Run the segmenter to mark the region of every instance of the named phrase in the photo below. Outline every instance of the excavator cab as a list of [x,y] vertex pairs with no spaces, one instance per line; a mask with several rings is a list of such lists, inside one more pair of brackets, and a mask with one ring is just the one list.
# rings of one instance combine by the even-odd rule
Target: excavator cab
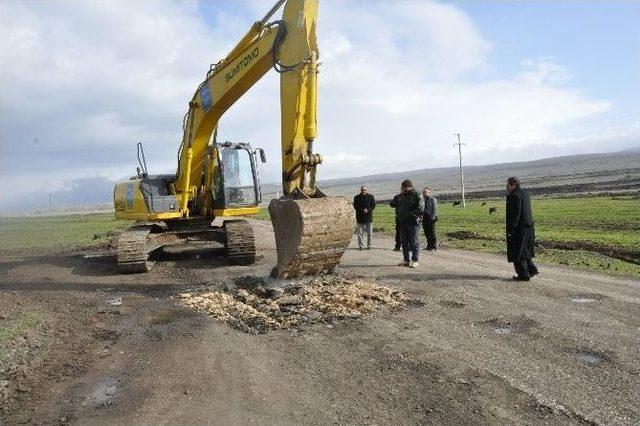
[[239,208],[259,205],[261,201],[261,194],[257,169],[256,152],[261,150],[253,151],[249,145],[244,143],[236,144],[227,142],[218,146],[218,152],[220,168],[214,187],[213,202],[214,209]]

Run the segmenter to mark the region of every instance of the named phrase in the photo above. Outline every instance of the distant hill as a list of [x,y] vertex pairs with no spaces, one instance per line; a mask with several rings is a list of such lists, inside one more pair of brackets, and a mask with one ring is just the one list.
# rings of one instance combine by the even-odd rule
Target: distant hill
[[[526,187],[539,193],[624,192],[640,191],[640,150],[615,153],[578,155],[542,159],[528,162],[507,163],[464,167],[465,181],[465,191],[469,197],[485,197],[503,193],[506,179],[511,176],[518,176]],[[446,199],[460,198],[460,179],[458,167],[447,167],[380,174],[351,178],[345,178],[320,181],[319,186],[326,194],[351,196],[355,195],[363,184],[380,199],[389,198],[398,192],[401,182],[405,179],[411,179],[417,189],[426,185],[431,186],[440,197]],[[269,200],[279,189],[278,184],[263,185],[264,198]]]
[[[482,198],[503,196],[506,178],[517,175],[534,194],[599,193],[619,194],[624,193],[638,194],[640,190],[640,150],[628,150],[620,153],[579,155],[551,158],[525,162],[498,164],[479,166],[468,166],[464,168],[466,194],[468,198]],[[48,214],[75,211],[112,210],[112,201],[114,181],[100,177],[75,179],[63,190],[33,192],[19,198],[9,205],[0,205],[0,216],[23,214]],[[397,192],[403,179],[411,179],[417,189],[425,185],[431,186],[440,200],[459,199],[459,167],[446,167],[319,181],[319,186],[327,195],[342,195],[351,197],[357,193],[361,185],[366,184],[377,199],[389,199]],[[277,193],[281,195],[280,183],[262,184],[263,198],[266,204]]]

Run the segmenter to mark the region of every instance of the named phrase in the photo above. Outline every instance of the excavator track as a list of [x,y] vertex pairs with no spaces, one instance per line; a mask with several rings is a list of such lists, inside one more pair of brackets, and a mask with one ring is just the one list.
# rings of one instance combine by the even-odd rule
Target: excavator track
[[254,263],[256,257],[255,240],[254,231],[248,222],[244,220],[226,220],[223,225],[225,230],[225,247],[227,257],[232,264],[241,265],[246,265]]
[[134,226],[120,233],[118,238],[117,247],[117,260],[120,271],[124,273],[141,273],[148,272],[153,264],[148,259],[148,237],[151,231],[150,227],[144,226]]
[[350,242],[355,228],[355,215],[352,205],[343,197],[322,197],[324,198],[294,199],[286,199],[272,200],[269,206],[269,210],[276,239],[278,263],[275,273],[279,278],[290,278],[331,273],[339,263],[343,254]]

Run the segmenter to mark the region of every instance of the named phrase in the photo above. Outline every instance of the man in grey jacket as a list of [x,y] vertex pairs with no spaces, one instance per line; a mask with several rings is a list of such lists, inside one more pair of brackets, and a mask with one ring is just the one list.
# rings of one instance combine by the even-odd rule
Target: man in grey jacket
[[437,199],[431,195],[431,187],[425,187],[422,192],[422,197],[420,201],[420,210],[422,214],[422,224],[424,233],[427,240],[427,246],[424,250],[435,251],[437,246],[437,241],[435,225],[438,219],[437,212]]

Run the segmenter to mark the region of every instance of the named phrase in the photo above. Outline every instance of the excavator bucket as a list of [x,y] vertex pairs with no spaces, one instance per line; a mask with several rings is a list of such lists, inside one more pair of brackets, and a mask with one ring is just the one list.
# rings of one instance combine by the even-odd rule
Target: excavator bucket
[[350,242],[355,228],[355,216],[353,206],[343,197],[325,197],[321,198],[297,199],[274,199],[270,202],[269,211],[275,234],[278,260],[275,275],[281,278],[293,278],[308,275],[318,275],[332,272],[340,261],[343,254]]

